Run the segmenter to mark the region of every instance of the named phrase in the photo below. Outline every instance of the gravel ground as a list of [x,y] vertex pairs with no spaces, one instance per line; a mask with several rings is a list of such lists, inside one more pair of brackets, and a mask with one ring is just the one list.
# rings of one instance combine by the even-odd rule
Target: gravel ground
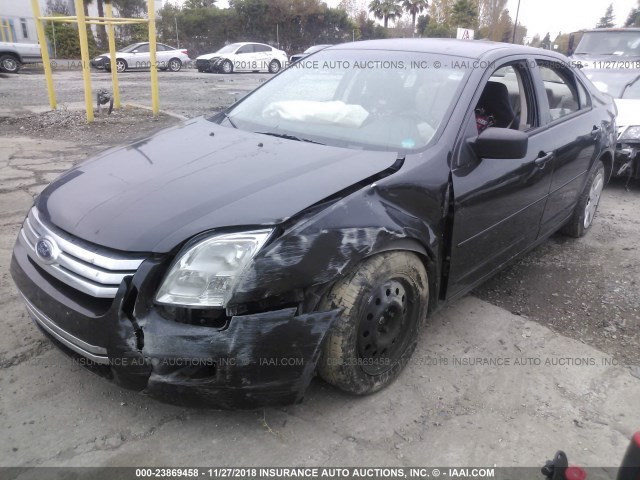
[[[59,173],[101,149],[135,139],[178,121],[165,115],[153,119],[146,110],[126,109],[87,125],[76,108],[81,85],[80,72],[56,72],[60,102],[68,102],[68,110],[45,113],[47,102],[43,76],[35,73],[0,78],[0,363],[0,466],[264,465],[539,466],[558,449],[566,449],[572,462],[590,466],[610,466],[619,464],[629,436],[640,427],[640,411],[631,399],[640,397],[638,258],[640,186],[634,183],[628,192],[616,181],[604,191],[601,208],[590,234],[577,241],[555,236],[462,300],[432,317],[425,329],[414,358],[395,384],[378,394],[358,399],[345,395],[315,379],[303,404],[250,412],[220,412],[168,406],[112,385],[72,364],[45,340],[30,322],[8,273],[12,247],[23,219],[36,194]],[[187,72],[161,74],[161,108],[187,116],[203,114],[229,104],[241,88],[254,88],[265,75],[235,75],[228,77]],[[148,103],[147,73],[123,74],[125,102]],[[456,358],[511,358],[511,366],[456,365]],[[560,363],[561,359],[588,359],[590,364]],[[105,73],[92,75],[105,82]]]
[[[241,73],[231,75],[200,73],[192,69],[187,69],[179,72],[158,72],[160,99],[160,108],[188,117],[210,114],[231,104],[237,98],[252,90],[271,77],[271,74]],[[21,114],[34,110],[41,111],[48,108],[49,102],[44,75],[37,71],[25,70],[17,75],[0,74],[0,116],[7,113]],[[73,108],[84,108],[83,83],[82,71],[76,68],[68,69],[61,67],[53,71],[54,86],[58,103]],[[132,71],[120,74],[119,81],[122,104],[133,103],[151,106],[150,73],[143,71]],[[92,89],[95,93],[102,88],[112,91],[111,74],[92,69]]]

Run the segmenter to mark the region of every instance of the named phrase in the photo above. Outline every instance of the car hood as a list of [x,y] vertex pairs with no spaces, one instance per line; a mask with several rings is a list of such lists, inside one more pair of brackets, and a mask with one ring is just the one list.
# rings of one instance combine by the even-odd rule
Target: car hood
[[397,158],[397,153],[363,151],[288,140],[220,126],[203,118],[196,118],[130,145],[106,151],[94,158],[75,167],[56,179],[38,197],[36,204],[42,218],[70,234],[95,244],[123,251],[166,252],[191,236],[210,229],[229,227],[276,225],[319,201],[392,166]]
[[228,59],[234,54],[227,54],[209,53],[211,54],[206,54],[198,56],[195,60],[210,60],[213,58],[223,58]]
[[[640,74],[640,69],[635,69],[613,68],[609,69],[601,68],[584,68],[583,72],[592,83],[601,91],[610,95],[615,98],[620,98],[627,84],[634,81]],[[628,90],[625,94],[628,97],[630,93]]]
[[615,99],[616,106],[618,111],[616,118],[616,123],[618,127],[622,127],[640,125],[640,99]]

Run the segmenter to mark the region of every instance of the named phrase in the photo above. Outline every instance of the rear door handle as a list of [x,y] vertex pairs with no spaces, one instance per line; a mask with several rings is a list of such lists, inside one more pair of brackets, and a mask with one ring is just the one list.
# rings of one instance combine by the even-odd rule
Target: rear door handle
[[554,153],[552,152],[546,153],[541,151],[538,157],[534,162],[534,163],[537,167],[544,168],[547,163],[554,158]]

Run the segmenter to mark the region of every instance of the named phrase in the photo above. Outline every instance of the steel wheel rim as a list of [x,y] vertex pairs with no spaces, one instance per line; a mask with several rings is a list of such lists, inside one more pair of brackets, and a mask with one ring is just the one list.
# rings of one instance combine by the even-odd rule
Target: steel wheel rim
[[120,61],[119,61],[117,62],[116,63],[117,71],[119,72],[123,72],[125,69],[126,68],[124,62]]
[[593,221],[599,202],[604,185],[604,178],[602,172],[599,172],[595,178],[591,186],[587,203],[585,210],[584,227],[587,228],[590,226]]
[[170,70],[175,71],[179,70],[178,65],[178,61],[174,60],[172,60],[169,65]]
[[407,279],[390,279],[373,290],[367,301],[364,314],[359,323],[358,330],[357,348],[360,366],[365,373],[372,375],[379,375],[390,369],[401,356],[405,349],[410,336],[417,312],[417,304],[411,297],[411,288]]
[[17,67],[17,63],[14,59],[10,58],[5,58],[7,59],[3,60],[2,67],[6,70],[10,71],[14,71]]

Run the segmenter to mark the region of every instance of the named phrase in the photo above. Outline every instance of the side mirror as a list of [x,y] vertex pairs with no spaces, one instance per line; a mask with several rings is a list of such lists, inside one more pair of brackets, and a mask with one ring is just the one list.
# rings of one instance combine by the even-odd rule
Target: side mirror
[[505,128],[493,128],[488,128],[474,139],[470,140],[472,147],[476,154],[481,158],[510,159],[521,159],[525,157],[528,149],[528,136],[523,132]]
[[136,54],[134,53],[138,53],[138,52],[137,48],[136,50],[134,50],[130,53]]

